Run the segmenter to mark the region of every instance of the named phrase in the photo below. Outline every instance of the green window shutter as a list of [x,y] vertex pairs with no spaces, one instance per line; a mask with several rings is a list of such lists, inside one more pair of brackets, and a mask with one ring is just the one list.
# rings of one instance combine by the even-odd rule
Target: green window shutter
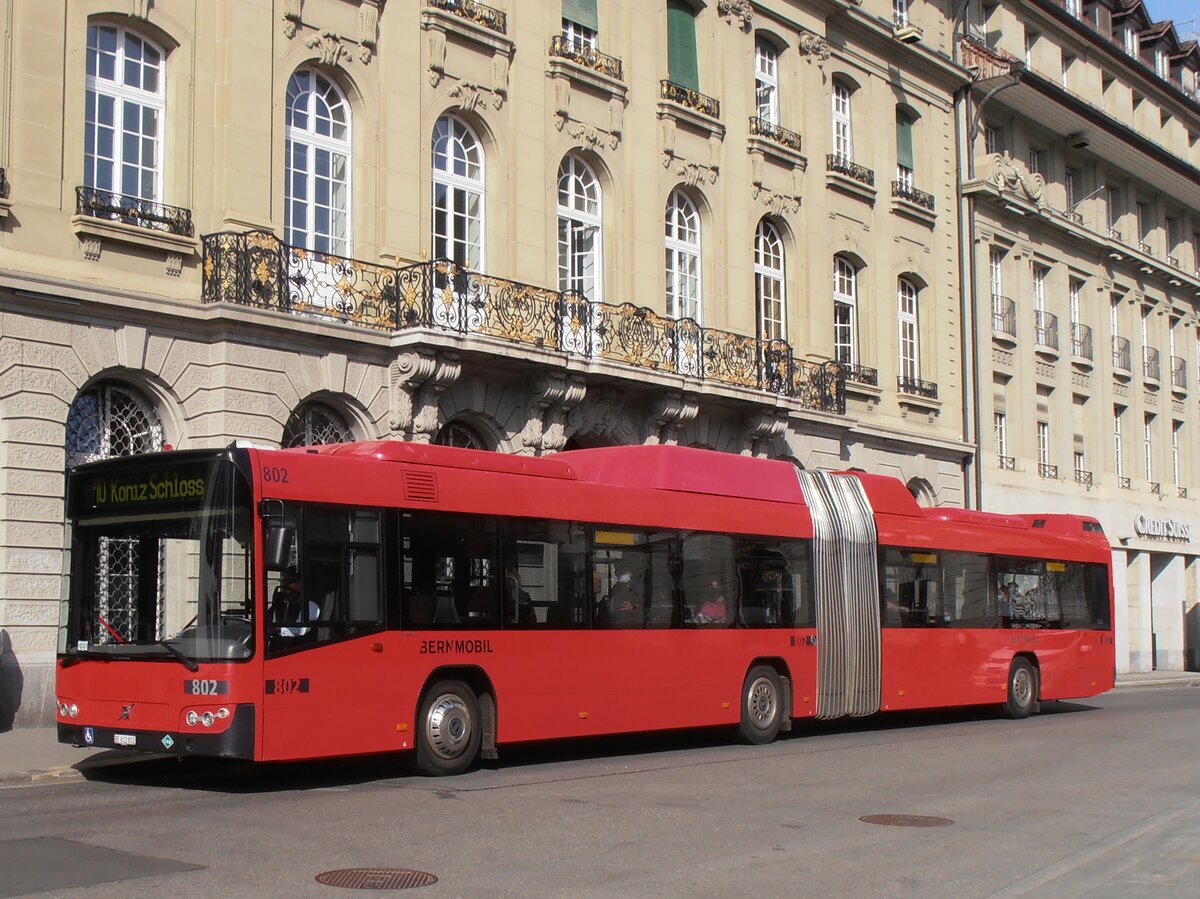
[[562,0],[562,18],[576,23],[595,32],[599,32],[597,6],[596,0]]
[[910,169],[915,169],[914,162],[912,131],[913,122],[904,112],[898,112],[896,119],[897,147],[897,165]]
[[699,88],[695,24],[695,13],[692,7],[682,0],[668,0],[668,73],[670,81],[698,92]]

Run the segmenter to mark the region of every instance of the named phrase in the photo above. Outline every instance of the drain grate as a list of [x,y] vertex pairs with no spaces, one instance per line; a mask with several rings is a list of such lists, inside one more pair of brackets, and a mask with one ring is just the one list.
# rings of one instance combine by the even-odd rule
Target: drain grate
[[434,875],[426,872],[401,868],[372,868],[353,868],[328,871],[316,875],[315,880],[325,885],[349,889],[372,890],[392,890],[411,889],[436,884],[439,879]]
[[858,819],[864,823],[887,826],[908,827],[940,827],[950,825],[954,823],[951,819],[941,817],[903,814],[880,814],[863,816]]

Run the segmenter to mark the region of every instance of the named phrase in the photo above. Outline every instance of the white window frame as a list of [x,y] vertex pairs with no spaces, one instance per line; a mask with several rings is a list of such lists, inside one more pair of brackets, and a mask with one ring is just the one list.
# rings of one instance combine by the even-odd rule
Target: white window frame
[[[1084,286],[1084,282],[1075,278],[1069,278],[1069,308],[1070,322],[1072,326],[1080,323],[1081,308],[1080,310],[1082,290]],[[1070,336],[1074,339],[1074,333]]]
[[[448,114],[441,117],[435,125],[431,145],[435,150],[440,138],[445,141],[447,150],[439,169],[437,152],[433,152],[432,177],[433,186],[431,226],[433,258],[445,258],[474,271],[483,271],[486,264],[486,157],[483,145],[470,125],[456,115]],[[461,236],[453,226],[440,235],[437,231],[439,208],[447,223],[460,218],[464,226]]]
[[700,216],[696,206],[683,190],[675,189],[668,198],[665,215],[666,299],[666,315],[676,320],[690,318],[700,324],[702,320],[702,253]]
[[600,182],[592,168],[581,157],[571,154],[564,157],[559,167],[557,192],[559,283],[559,291],[576,291],[595,303],[603,299],[602,195]]
[[564,42],[569,48],[581,51],[597,49],[598,41],[598,32],[569,19],[563,18],[561,34]]
[[1140,37],[1138,31],[1130,25],[1126,25],[1123,34],[1123,46],[1127,54],[1136,57],[1140,54]]
[[1144,416],[1144,431],[1143,435],[1145,463],[1145,478],[1148,483],[1154,483],[1153,434],[1153,427],[1155,416],[1146,412]]
[[857,339],[857,269],[845,256],[834,256],[833,296],[834,308],[834,360],[853,366],[858,364]]
[[1113,421],[1114,453],[1115,457],[1114,462],[1115,473],[1118,477],[1122,477],[1124,469],[1123,462],[1123,418],[1124,408],[1118,405],[1114,405]]
[[910,24],[909,5],[909,0],[892,0],[893,24],[898,27],[904,27]]
[[900,376],[909,381],[919,379],[921,375],[919,321],[919,293],[916,286],[910,279],[902,277],[898,280],[897,297],[898,339],[898,364]]
[[1183,428],[1183,422],[1176,420],[1172,421],[1172,466],[1173,484],[1177,487],[1181,485],[1181,436]]
[[1007,428],[1007,417],[1006,412],[994,411],[993,415],[994,433],[997,455],[1001,457],[1008,457]]
[[[343,256],[352,256],[352,126],[350,106],[343,92],[332,80],[316,69],[300,68],[289,77],[285,121],[285,243],[319,252]],[[317,229],[318,211],[324,209],[327,216],[327,229]],[[303,126],[293,125],[293,109],[308,122]],[[295,217],[298,206],[304,212],[304,226],[297,225]],[[325,176],[318,170],[323,158],[328,160],[328,172]],[[303,198],[294,193],[297,182],[303,186]],[[303,154],[303,166],[294,165],[298,152]],[[326,192],[328,203],[318,203],[321,192]],[[326,122],[329,133],[321,133],[320,122]],[[309,86],[300,86],[306,78]],[[341,175],[336,173],[340,163]]]
[[1050,440],[1050,426],[1048,421],[1039,419],[1036,424],[1037,447],[1039,467],[1047,467],[1051,465]]
[[[96,24],[88,26],[87,38],[84,186],[152,202],[161,202],[165,115],[166,77],[165,54],[161,48],[136,32],[113,25]],[[115,34],[115,52],[113,58],[113,77],[107,78],[100,74],[100,54],[93,40],[101,31]],[[136,119],[140,158],[132,161],[124,157],[126,141],[124,123],[132,117]],[[125,81],[132,65],[143,80],[149,71],[155,72],[157,89],[152,91]],[[126,55],[128,41],[137,41],[143,49],[143,59],[140,63]],[[103,131],[110,131],[111,151],[107,155],[100,152]],[[104,123],[99,120],[100,108],[111,103],[112,122]],[[136,175],[137,191],[131,191],[126,180],[127,167]],[[147,113],[154,124],[154,133],[146,134],[144,128]],[[146,50],[157,55],[157,62],[146,60]],[[100,170],[106,165],[110,167],[107,177],[101,177]],[[147,155],[145,144],[148,140],[153,142]],[[147,166],[144,155],[153,157]]]
[[758,337],[766,341],[786,339],[786,301],[784,271],[785,258],[782,238],[778,230],[771,222],[764,218],[760,220],[755,236],[754,263],[756,302],[758,317]]
[[1004,296],[1003,289],[1003,263],[1006,253],[1001,249],[992,246],[989,250],[989,270],[990,286],[993,298]]
[[[1049,268],[1035,263],[1033,267],[1033,300],[1035,313],[1046,313],[1046,281],[1050,272]],[[1035,322],[1040,327],[1041,321]]]
[[841,80],[834,79],[832,89],[832,104],[831,109],[833,137],[833,156],[841,162],[853,162],[852,98],[853,90]]
[[1073,468],[1076,481],[1080,480],[1082,475],[1086,472],[1086,460],[1085,453],[1081,450],[1075,450],[1073,456]]
[[772,125],[780,125],[778,50],[763,37],[757,37],[755,44],[755,98],[758,117]]

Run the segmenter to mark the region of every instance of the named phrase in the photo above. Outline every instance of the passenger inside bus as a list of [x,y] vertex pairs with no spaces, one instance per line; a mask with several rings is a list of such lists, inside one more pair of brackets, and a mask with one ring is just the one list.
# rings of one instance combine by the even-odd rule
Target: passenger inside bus
[[626,559],[621,559],[614,568],[614,578],[610,592],[606,611],[611,613],[613,627],[642,627],[643,605],[642,578],[635,578],[633,568]]

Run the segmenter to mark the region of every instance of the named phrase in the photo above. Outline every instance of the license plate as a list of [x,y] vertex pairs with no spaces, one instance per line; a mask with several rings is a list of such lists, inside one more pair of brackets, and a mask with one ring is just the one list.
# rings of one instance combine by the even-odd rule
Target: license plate
[[136,746],[136,735],[118,734],[113,735],[113,741],[115,746]]

